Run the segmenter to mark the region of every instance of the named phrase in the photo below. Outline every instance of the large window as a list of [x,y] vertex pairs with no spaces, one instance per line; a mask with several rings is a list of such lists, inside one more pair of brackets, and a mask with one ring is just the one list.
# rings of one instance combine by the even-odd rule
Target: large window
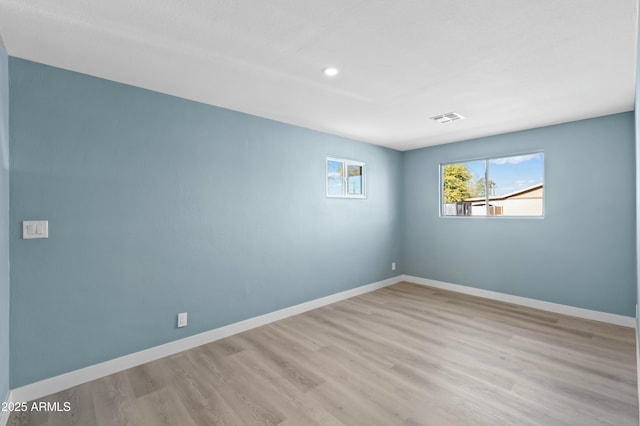
[[523,155],[441,164],[441,216],[512,216],[541,217],[544,213],[544,153],[532,153]]
[[365,163],[350,160],[328,157],[326,161],[326,195],[330,197],[355,198],[365,198]]

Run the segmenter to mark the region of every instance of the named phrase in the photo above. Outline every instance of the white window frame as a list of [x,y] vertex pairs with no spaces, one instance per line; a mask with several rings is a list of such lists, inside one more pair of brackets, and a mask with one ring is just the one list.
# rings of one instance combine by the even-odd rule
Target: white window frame
[[[331,198],[343,198],[366,199],[366,163],[362,162],[338,157],[328,156],[325,163],[325,177],[326,197]],[[342,184],[342,195],[329,194],[329,161],[338,162],[343,163]],[[347,171],[349,166],[361,167],[362,175],[362,194],[349,194],[348,191]]]

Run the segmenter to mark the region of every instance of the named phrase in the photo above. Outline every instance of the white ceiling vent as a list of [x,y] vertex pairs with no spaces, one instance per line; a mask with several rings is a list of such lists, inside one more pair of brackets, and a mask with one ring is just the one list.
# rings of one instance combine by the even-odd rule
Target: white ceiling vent
[[438,122],[442,124],[458,120],[464,119],[464,117],[463,116],[459,114],[454,112],[449,112],[451,113],[448,113],[436,116],[429,118],[431,119]]

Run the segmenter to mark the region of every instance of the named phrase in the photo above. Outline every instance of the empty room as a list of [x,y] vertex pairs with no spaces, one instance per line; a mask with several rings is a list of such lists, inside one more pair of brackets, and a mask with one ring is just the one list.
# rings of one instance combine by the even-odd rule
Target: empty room
[[638,425],[638,287],[640,228],[640,116],[638,58],[638,0],[334,1],[110,0],[0,0],[0,425]]

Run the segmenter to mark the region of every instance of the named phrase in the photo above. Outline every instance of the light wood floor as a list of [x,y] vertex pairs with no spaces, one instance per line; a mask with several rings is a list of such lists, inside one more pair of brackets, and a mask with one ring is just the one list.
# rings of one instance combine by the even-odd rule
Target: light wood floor
[[402,283],[334,304],[69,389],[42,399],[46,401],[71,402],[72,410],[68,413],[11,414],[10,425],[317,425],[638,425],[634,330],[575,318],[406,283]]

